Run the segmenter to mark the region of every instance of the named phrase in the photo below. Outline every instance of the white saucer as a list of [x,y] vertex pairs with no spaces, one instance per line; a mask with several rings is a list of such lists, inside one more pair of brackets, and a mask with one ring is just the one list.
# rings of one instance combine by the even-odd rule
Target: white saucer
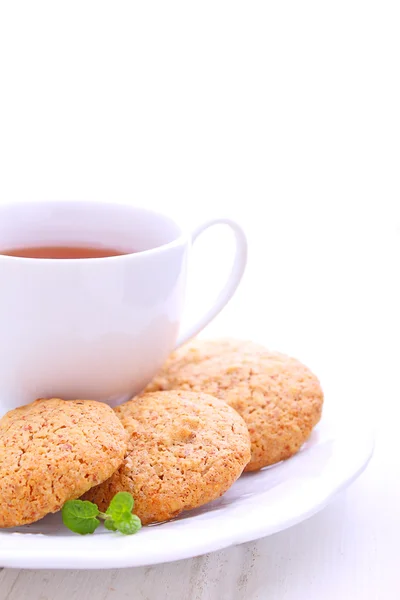
[[223,497],[197,510],[188,512],[174,521],[144,528],[136,535],[126,537],[106,531],[101,527],[94,535],[80,536],[71,533],[63,527],[59,514],[52,515],[35,524],[11,530],[0,530],[0,566],[37,569],[74,568],[88,569],[142,566],[188,558],[273,534],[301,522],[320,510],[341,490],[350,484],[365,468],[372,454],[373,438],[369,429],[358,419],[325,411],[322,420],[309,441],[297,455],[282,463],[261,471],[243,475]]

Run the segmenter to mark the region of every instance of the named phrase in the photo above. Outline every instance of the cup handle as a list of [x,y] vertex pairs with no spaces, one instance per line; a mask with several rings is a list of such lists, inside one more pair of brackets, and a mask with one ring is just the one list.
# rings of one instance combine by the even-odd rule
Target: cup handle
[[247,258],[247,240],[244,232],[240,226],[234,221],[230,219],[220,218],[207,221],[195,229],[191,236],[191,243],[195,242],[199,235],[209,228],[216,225],[226,225],[230,227],[235,236],[236,247],[234,263],[228,278],[213,306],[191,326],[185,331],[179,334],[178,340],[175,347],[177,348],[189,340],[197,334],[223,309],[235,292],[241,280],[246,266]]

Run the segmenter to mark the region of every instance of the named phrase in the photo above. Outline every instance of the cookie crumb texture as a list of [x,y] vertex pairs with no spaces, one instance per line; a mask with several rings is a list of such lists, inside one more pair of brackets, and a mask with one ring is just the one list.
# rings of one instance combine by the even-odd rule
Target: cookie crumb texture
[[226,404],[206,394],[179,391],[148,394],[133,399],[115,409],[130,438],[127,455],[123,464],[109,480],[88,492],[83,498],[96,503],[101,510],[105,510],[113,496],[120,491],[129,491],[135,499],[134,511],[141,519],[143,524],[165,521],[179,515],[182,511],[196,508],[221,496],[237,479],[250,459],[250,443],[248,431],[242,418]]
[[147,391],[181,389],[208,393],[226,402],[242,416],[248,427],[252,446],[252,457],[245,471],[253,471],[288,458],[295,454],[309,437],[313,428],[320,420],[323,402],[323,393],[317,377],[305,366],[297,360],[283,354],[269,351],[262,346],[252,342],[230,339],[220,340],[195,340],[172,354],[160,372],[145,390]]
[[0,527],[11,527],[35,522],[47,514],[58,511],[68,499],[76,499],[93,486],[107,479],[122,463],[127,447],[125,431],[112,409],[103,403],[83,400],[67,401],[55,398],[37,400],[31,404],[8,412],[0,421]]

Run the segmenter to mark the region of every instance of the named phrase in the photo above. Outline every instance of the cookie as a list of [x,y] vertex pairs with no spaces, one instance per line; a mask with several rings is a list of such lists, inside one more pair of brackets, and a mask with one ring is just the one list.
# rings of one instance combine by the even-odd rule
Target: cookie
[[68,401],[54,398],[37,400],[31,404],[8,412],[0,421],[0,527],[10,527],[35,522],[47,514],[58,511],[68,499],[76,499],[93,486],[107,479],[122,464],[127,446],[127,436],[118,418],[110,407],[100,402],[78,400]]
[[283,354],[267,351],[263,346],[250,342],[228,339],[221,340],[195,340],[172,354],[160,372],[148,386],[145,391],[182,389],[210,394],[226,402],[242,416],[249,429],[252,455],[246,471],[256,470],[288,458],[297,452],[310,435],[313,428],[320,419],[323,401],[323,393],[317,377],[305,366],[297,360]]
[[250,457],[250,443],[248,431],[242,418],[225,403],[206,394],[181,391],[144,394],[114,409],[130,437],[128,452],[123,464],[108,481],[90,490],[83,498],[96,503],[104,511],[115,494],[120,491],[130,492],[136,501],[134,511],[141,519],[143,524],[165,521],[177,516],[183,511],[193,509],[221,496],[241,474]]

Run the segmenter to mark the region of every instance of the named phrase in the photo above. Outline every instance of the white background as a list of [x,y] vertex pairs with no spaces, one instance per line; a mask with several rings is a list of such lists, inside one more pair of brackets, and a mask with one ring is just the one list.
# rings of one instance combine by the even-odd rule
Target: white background
[[[396,1],[172,2],[4,1],[0,3],[0,201],[78,199],[126,201],[163,209],[191,225],[211,215],[228,215],[239,220],[248,232],[250,247],[249,267],[238,295],[210,328],[210,332],[252,337],[305,360],[319,374],[331,397],[349,399],[359,405],[360,424],[372,417],[378,427],[375,458],[359,481],[321,514],[291,530],[259,542],[198,559],[154,568],[100,573],[19,572],[4,569],[0,574],[0,599],[150,598],[324,600],[348,597],[357,600],[399,599],[400,463],[398,448],[399,291],[400,209],[399,161],[400,157],[399,12]],[[219,284],[227,253],[215,247],[226,240],[224,232],[212,232],[198,246],[193,266],[196,270],[196,310],[211,298],[211,289]]]

